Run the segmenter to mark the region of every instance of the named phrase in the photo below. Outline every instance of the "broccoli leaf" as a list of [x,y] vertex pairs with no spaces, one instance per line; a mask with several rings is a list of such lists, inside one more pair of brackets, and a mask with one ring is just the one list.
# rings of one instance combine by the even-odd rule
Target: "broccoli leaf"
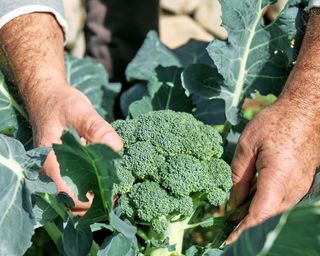
[[185,91],[182,86],[181,79],[181,74],[183,70],[182,68],[174,67],[164,67],[160,66],[155,69],[157,76],[157,80],[163,85],[159,89],[154,95],[152,100],[153,110],[166,110],[168,109],[176,111],[191,112],[193,108],[192,98],[186,96]]
[[11,136],[17,139],[22,143],[28,148],[31,148],[32,144],[32,134],[30,128],[28,124],[28,116],[23,107],[16,99],[9,86],[6,82],[3,74],[0,70],[0,117],[1,115],[0,124],[0,134],[4,134],[8,136]]
[[181,66],[179,61],[172,51],[171,51],[161,43],[159,37],[155,31],[150,31],[147,36],[142,46],[135,57],[129,64],[126,70],[126,77],[129,82],[137,80],[150,82],[156,77],[155,69],[157,66],[161,65],[165,67],[172,66]]
[[124,117],[127,117],[129,113],[129,107],[132,103],[142,99],[143,97],[148,95],[146,85],[143,83],[138,83],[133,86],[121,94],[120,101],[120,105],[121,111]]
[[109,83],[108,79],[108,75],[104,67],[100,64],[94,64],[92,60],[88,58],[82,59],[78,59],[73,57],[69,55],[65,55],[65,64],[67,71],[69,84],[81,91],[88,97],[96,111],[103,117],[109,121],[113,121],[114,119],[113,108],[115,99],[121,89],[121,85],[117,83]]
[[120,182],[116,173],[113,160],[119,158],[119,155],[105,145],[97,144],[82,145],[79,138],[75,133],[75,131],[71,132],[65,131],[61,137],[62,143],[53,145],[54,150],[60,165],[60,168],[62,177],[80,200],[84,202],[88,201],[86,194],[89,192],[94,192],[94,199],[91,207],[86,214],[81,220],[81,222],[89,224],[103,220],[108,219],[108,214],[112,209],[113,203],[112,196],[113,184]]
[[[30,158],[20,142],[12,138],[0,134],[0,193],[1,197],[0,202],[0,208],[2,212],[0,219],[0,241],[1,239],[0,255],[23,255],[24,253],[31,244],[31,239],[36,222],[33,211],[32,195],[38,192],[52,192],[50,182],[44,179],[40,176],[34,174],[35,166],[41,166],[43,158]],[[29,179],[28,174],[33,173]],[[36,155],[34,150],[33,155]],[[40,169],[37,170],[39,174]]]
[[120,213],[118,214],[113,211],[111,211],[109,215],[110,226],[115,230],[116,230],[121,233],[127,238],[129,239],[134,237],[137,231],[137,228],[134,226],[128,221],[123,221],[118,215],[122,214],[121,213],[121,211],[117,211]]
[[129,106],[129,113],[132,118],[136,118],[139,116],[149,112],[153,111],[152,101],[150,97],[148,96],[144,96],[142,99],[134,102]]
[[18,122],[17,115],[19,114],[27,119],[27,114],[19,103],[17,103],[10,93],[8,89],[8,85],[6,83],[4,76],[0,70],[0,111],[1,115],[0,124],[0,132],[9,136],[13,134],[16,129],[18,129]]
[[138,253],[137,241],[135,237],[129,238],[125,237],[123,234],[119,233],[117,234],[116,234],[106,238],[101,247],[98,253],[98,256],[107,256],[111,255],[116,256],[136,256]]
[[91,231],[90,226],[78,225],[79,219],[79,217],[71,217],[66,221],[65,226],[63,232],[63,241],[62,239],[64,252],[69,256],[85,256],[89,253],[93,240]]
[[36,222],[35,228],[41,227],[42,226],[48,222],[49,222],[55,219],[55,218],[59,216],[54,207],[55,202],[50,201],[50,200],[53,196],[45,194],[36,195],[36,203],[33,208],[33,212]]
[[223,255],[228,256],[246,255],[247,256],[263,256],[272,255],[277,256],[288,255],[292,256],[309,255],[318,255],[320,250],[319,229],[320,231],[320,209],[319,211],[320,202],[318,197],[317,201],[303,203],[283,214],[272,218],[259,225],[252,228],[244,232],[237,241],[237,242],[231,245]]
[[[272,0],[246,1],[228,0],[221,0],[223,25],[228,32],[228,41],[215,40],[209,45],[207,49],[217,68],[217,70],[202,67],[197,70],[193,67],[193,76],[184,71],[184,86],[190,93],[202,95],[208,99],[223,99],[225,102],[225,108],[227,120],[234,125],[239,122],[238,114],[244,97],[250,95],[256,88],[263,94],[267,94],[272,93],[276,95],[280,92],[287,78],[298,51],[302,34],[302,9],[290,2],[276,21],[268,25],[263,26],[262,21],[265,6],[276,2]],[[193,81],[188,81],[196,76],[202,78],[198,83],[199,86],[191,86]],[[220,74],[224,80],[216,79]],[[204,90],[208,92],[207,96],[203,95]],[[208,79],[203,79],[206,75]]]
[[213,65],[213,62],[209,55],[207,51],[205,50],[209,43],[192,39],[191,39],[184,45],[180,47],[173,50],[173,51],[178,58],[183,67],[185,67],[189,65],[197,63],[200,64],[204,64]]
[[152,87],[152,83],[157,83],[157,88],[153,85],[152,93],[152,97],[145,96],[140,100],[134,102],[129,106],[129,110],[130,116],[134,118],[151,111],[156,110],[168,110],[181,111],[191,113],[193,108],[192,98],[187,96],[181,82],[181,74],[183,69],[175,66],[165,67],[159,66],[154,70],[156,74],[154,78],[156,82],[148,83],[147,88]]

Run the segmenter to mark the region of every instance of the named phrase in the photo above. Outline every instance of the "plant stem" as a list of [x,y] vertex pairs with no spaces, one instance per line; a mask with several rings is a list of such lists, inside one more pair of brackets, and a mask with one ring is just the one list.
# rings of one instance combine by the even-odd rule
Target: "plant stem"
[[54,242],[56,245],[58,242],[62,237],[62,233],[59,229],[54,222],[49,222],[44,225],[44,228],[50,237]]
[[[50,237],[57,246],[59,242],[62,238],[63,234],[54,222],[49,222],[44,225],[44,228]],[[90,251],[88,255],[91,256],[96,256],[98,253],[99,249],[99,245],[96,244],[94,240],[93,242]]]
[[141,231],[143,230],[138,229],[137,234],[137,235],[141,238],[146,242],[148,243],[150,241],[148,237],[145,233],[146,232]]
[[230,131],[232,127],[232,124],[228,121],[227,120],[224,124],[223,131],[222,129],[221,135],[224,141],[225,142]]
[[65,221],[67,217],[68,213],[67,214],[67,209],[60,203],[58,201],[54,196],[48,194],[44,194],[42,197],[55,211],[61,218],[61,219]]
[[207,222],[208,224],[208,220],[204,220],[204,221],[192,224],[188,224],[186,228],[185,229],[185,230],[189,229],[192,229],[206,224]]
[[94,242],[96,241],[93,241],[90,251],[88,255],[89,256],[97,256],[99,249],[99,245]]
[[[170,252],[168,248],[156,248],[151,246],[145,253],[146,256],[165,256],[178,255],[182,255],[183,240],[185,231],[192,216],[190,216],[190,217],[182,221],[172,222],[174,223],[169,224],[167,231],[162,236],[169,239],[169,245],[173,245],[175,246],[175,250]],[[155,237],[158,235],[154,235],[154,232],[151,231],[148,235],[148,237]]]

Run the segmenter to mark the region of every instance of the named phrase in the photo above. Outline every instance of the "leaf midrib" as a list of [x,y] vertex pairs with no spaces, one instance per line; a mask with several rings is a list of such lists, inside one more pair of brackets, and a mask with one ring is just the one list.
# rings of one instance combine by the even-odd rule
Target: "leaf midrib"
[[12,200],[10,202],[8,206],[2,215],[1,219],[0,220],[0,226],[2,225],[3,221],[12,207],[13,205],[20,186],[20,181],[24,178],[23,173],[23,171],[21,167],[17,162],[12,159],[8,159],[0,155],[0,165],[2,165],[6,167],[10,170],[16,175],[18,179],[15,186],[14,191],[11,196]]
[[250,48],[256,32],[256,29],[260,21],[262,14],[263,10],[261,7],[262,3],[261,0],[259,0],[260,10],[257,14],[257,16],[253,26],[251,30],[250,31],[247,43],[241,59],[240,60],[239,76],[238,77],[235,88],[234,95],[232,102],[232,106],[237,108],[239,103],[241,99],[241,96],[245,81],[247,63],[250,52]]

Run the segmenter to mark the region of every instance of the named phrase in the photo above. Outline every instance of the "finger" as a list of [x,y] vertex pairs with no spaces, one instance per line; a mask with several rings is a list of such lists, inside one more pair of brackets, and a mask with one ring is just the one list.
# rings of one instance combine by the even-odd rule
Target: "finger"
[[250,191],[251,182],[255,175],[255,169],[256,153],[247,146],[247,142],[240,139],[236,149],[235,156],[233,160],[231,165],[232,171],[232,176],[233,186],[230,199],[229,205],[232,207],[236,207],[240,205],[247,197]]
[[253,199],[249,209],[249,213],[243,221],[239,225],[237,229],[231,234],[227,240],[226,244],[229,244],[235,241],[245,229],[249,228],[256,225],[273,216],[279,213],[283,210],[282,204],[286,193],[286,187],[284,181],[280,177],[282,176],[276,174],[273,170],[268,168],[264,168],[259,172],[260,174],[257,181],[257,191]]
[[264,15],[271,21],[272,21],[276,20],[279,15],[285,6],[287,2],[288,1],[283,0],[279,0],[278,2],[272,5],[267,8],[265,13]]
[[74,216],[84,216],[90,208],[92,204],[94,198],[93,193],[89,192],[86,195],[89,201],[88,202],[84,202],[80,201],[75,197],[71,198],[74,200],[75,205],[76,206],[72,208],[71,211]]
[[111,125],[106,121],[94,110],[90,110],[85,116],[86,118],[85,120],[81,119],[77,119],[72,125],[74,126],[81,136],[92,143],[102,143],[107,145],[117,152],[121,150],[123,146],[123,142],[119,135],[115,131]]

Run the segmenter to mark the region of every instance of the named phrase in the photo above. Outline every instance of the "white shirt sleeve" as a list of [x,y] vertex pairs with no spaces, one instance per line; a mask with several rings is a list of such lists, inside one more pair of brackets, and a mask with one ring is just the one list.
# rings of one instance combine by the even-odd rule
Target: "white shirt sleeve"
[[306,11],[309,11],[311,8],[316,7],[320,7],[320,0],[309,0],[309,4],[307,8],[306,7]]
[[31,13],[38,12],[45,12],[53,14],[63,30],[66,38],[67,34],[68,26],[64,16],[63,8],[63,4],[62,0],[23,0],[25,1],[17,0],[10,0],[10,2],[7,0],[0,0],[0,29],[6,24],[15,18],[19,16]]

